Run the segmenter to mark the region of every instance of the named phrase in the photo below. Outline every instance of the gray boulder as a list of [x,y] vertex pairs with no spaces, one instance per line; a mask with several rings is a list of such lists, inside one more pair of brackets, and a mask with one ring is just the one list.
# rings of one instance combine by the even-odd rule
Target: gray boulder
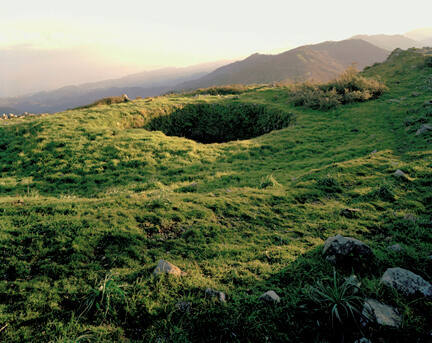
[[394,176],[399,177],[406,177],[406,175],[402,170],[398,169],[394,172]]
[[422,124],[418,130],[417,130],[415,135],[417,136],[420,135],[427,133],[428,131],[432,131],[432,125],[428,124]]
[[212,298],[217,298],[220,302],[225,303],[226,301],[226,294],[223,292],[211,289],[212,288],[207,288],[205,291],[205,295]]
[[356,261],[365,261],[369,260],[373,257],[373,253],[370,247],[359,240],[349,237],[345,237],[339,234],[329,238],[325,242],[324,247],[322,252],[328,261],[335,264],[351,264]]
[[156,267],[153,272],[154,275],[168,274],[176,276],[179,276],[186,275],[186,273],[182,272],[181,269],[167,261],[161,259],[161,260],[158,261],[158,265]]
[[271,303],[278,303],[280,302],[280,298],[273,290],[269,290],[261,295],[259,299],[260,300],[264,302]]
[[401,268],[398,267],[394,268],[390,268],[386,270],[381,279],[382,283],[387,286],[393,288],[407,296],[420,296],[432,299],[432,285],[420,276],[408,270]]
[[374,299],[366,299],[363,308],[362,314],[363,320],[363,324],[366,325],[369,323],[377,323],[378,325],[396,328],[400,327],[402,320],[401,316],[395,308],[388,305],[383,304],[378,301]]

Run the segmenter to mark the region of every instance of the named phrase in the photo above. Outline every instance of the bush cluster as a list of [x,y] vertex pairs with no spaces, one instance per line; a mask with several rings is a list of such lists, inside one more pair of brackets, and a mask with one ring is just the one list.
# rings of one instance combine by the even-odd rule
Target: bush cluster
[[322,84],[302,83],[291,88],[291,100],[295,106],[302,106],[313,109],[320,110],[330,110],[342,104],[347,104],[357,102],[363,102],[369,100],[378,98],[387,88],[383,83],[374,79],[364,77],[358,74],[354,67],[350,67],[337,79],[328,83]]
[[152,119],[146,126],[147,129],[161,131],[170,136],[176,136],[185,137],[203,143],[207,143],[224,142],[241,139],[247,139],[261,135],[268,132],[288,126],[292,118],[292,114],[281,110],[279,108],[257,104],[237,103],[232,103],[224,104],[210,104],[206,103],[200,104],[190,104],[167,115],[160,116]]
[[243,93],[249,90],[251,88],[250,87],[243,85],[229,85],[225,86],[215,86],[207,88],[201,88],[196,90],[189,93],[187,94],[192,95],[234,95]]

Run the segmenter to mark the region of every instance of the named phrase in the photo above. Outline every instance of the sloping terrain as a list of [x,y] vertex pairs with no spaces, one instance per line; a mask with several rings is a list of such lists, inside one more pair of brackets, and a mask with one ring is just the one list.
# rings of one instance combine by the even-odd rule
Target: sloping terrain
[[326,81],[333,79],[347,68],[351,64],[356,63],[360,70],[369,65],[385,60],[389,53],[382,49],[362,40],[346,40],[337,42],[328,42],[296,48],[277,55],[268,55],[254,54],[244,60],[224,66],[197,80],[186,82],[178,86],[177,89],[190,89],[217,85],[238,84],[269,83],[283,81],[303,81],[307,80]]
[[[44,116],[0,121],[0,340],[7,342],[316,342],[353,342],[364,335],[373,341],[426,342],[431,328],[432,302],[421,298],[407,298],[384,287],[379,280],[387,267],[406,267],[431,282],[432,138],[430,131],[416,135],[420,126],[432,122],[432,68],[427,66],[424,55],[417,51],[397,52],[386,62],[367,69],[363,74],[382,79],[390,89],[377,100],[341,106],[325,113],[291,105],[288,87],[251,87],[237,95],[173,95],[112,105],[103,105]],[[355,272],[361,282],[359,291],[362,298],[373,298],[396,307],[404,319],[401,329],[354,326],[347,320],[338,324],[324,305],[311,300],[308,291],[320,281],[327,283],[333,278],[334,268],[321,254],[324,240],[336,234],[358,238],[370,246],[376,257],[368,268]],[[261,126],[272,132],[253,138],[208,145],[150,130],[149,123],[156,118],[169,117],[188,106],[235,106],[280,113],[284,122],[268,120]],[[155,277],[152,273],[159,259],[167,260],[188,273],[181,276]],[[268,305],[259,301],[259,295],[273,289],[281,298],[280,304]],[[225,292],[228,301],[220,302],[205,291],[207,287]],[[336,278],[341,281],[352,272],[336,268]],[[345,208],[355,208],[355,216],[342,215]],[[403,251],[388,250],[388,245],[401,244]],[[407,174],[403,179],[393,176],[398,168]]]
[[376,35],[357,35],[351,38],[354,39],[360,39],[366,41],[383,49],[387,50],[392,51],[397,48],[404,49],[424,47],[419,41],[407,37],[403,35],[392,35],[378,34]]

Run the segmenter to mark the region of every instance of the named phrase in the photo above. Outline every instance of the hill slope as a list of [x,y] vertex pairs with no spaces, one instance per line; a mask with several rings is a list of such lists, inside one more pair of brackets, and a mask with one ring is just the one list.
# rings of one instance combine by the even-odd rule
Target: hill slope
[[377,35],[356,35],[350,39],[360,39],[368,42],[376,46],[386,50],[392,51],[397,48],[403,49],[407,49],[415,47],[422,47],[423,45],[418,41],[407,37],[403,35],[390,35],[381,34]]
[[332,79],[341,73],[349,66],[354,63],[361,69],[376,62],[381,62],[388,56],[388,52],[362,40],[347,40],[338,42],[326,42],[314,45],[309,45],[296,48],[277,55],[268,55],[254,54],[244,60],[224,66],[197,80],[184,83],[175,88],[180,89],[191,89],[216,85],[237,84],[268,83],[282,81],[302,81],[306,80],[327,81]]
[[[174,95],[113,105],[67,111],[53,115],[0,121],[0,329],[0,340],[7,342],[87,342],[324,342],[352,342],[365,335],[373,341],[411,342],[429,339],[432,304],[420,297],[408,298],[388,290],[378,281],[386,268],[398,266],[409,269],[430,281],[432,276],[431,194],[432,172],[431,132],[416,136],[417,129],[431,121],[431,68],[425,66],[425,56],[415,51],[395,52],[387,62],[367,69],[363,74],[381,78],[390,90],[377,100],[343,106],[326,113],[292,106],[287,87],[253,87],[238,95],[212,96]],[[376,257],[365,269],[355,270],[361,284],[357,296],[373,298],[396,307],[403,316],[403,326],[400,330],[376,326],[361,330],[341,312],[342,325],[332,317],[331,302],[312,300],[309,287],[333,286],[333,267],[321,254],[324,240],[338,233],[360,239],[371,247]],[[146,129],[149,122],[158,117],[163,122],[180,114],[199,113],[193,110],[202,106],[218,110],[224,106],[259,110],[261,114],[276,114],[273,124],[282,124],[282,129],[253,138],[214,144],[204,144]],[[159,259],[169,260],[188,274],[180,277],[154,277],[152,273]],[[282,298],[279,304],[267,305],[259,300],[260,294],[272,289]],[[225,292],[228,300],[222,303],[205,291],[207,287]],[[336,280],[340,283],[351,274],[351,269],[336,268]],[[399,179],[393,175],[397,168],[409,175]],[[401,244],[403,251],[388,250],[388,245]],[[207,126],[212,133],[219,122],[214,121]]]

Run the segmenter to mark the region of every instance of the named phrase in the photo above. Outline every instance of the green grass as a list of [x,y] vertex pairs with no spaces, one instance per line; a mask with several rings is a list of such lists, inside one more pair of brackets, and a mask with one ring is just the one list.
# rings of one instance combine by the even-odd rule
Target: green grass
[[[333,269],[320,254],[324,240],[337,233],[358,238],[369,244],[377,255],[370,270],[359,273],[362,296],[375,298],[397,307],[404,315],[403,330],[375,329],[368,333],[372,338],[397,341],[422,341],[430,330],[432,303],[419,299],[408,299],[390,292],[379,284],[379,278],[387,267],[399,266],[412,270],[431,282],[432,270],[428,256],[432,254],[431,212],[432,200],[432,135],[415,136],[420,123],[431,121],[432,108],[423,104],[432,97],[432,69],[426,66],[423,54],[407,51],[363,72],[366,77],[379,77],[390,89],[378,99],[363,103],[346,105],[324,112],[292,106],[288,87],[259,87],[236,95],[169,95],[155,99],[77,109],[47,116],[0,121],[0,328],[8,324],[0,333],[0,340],[9,342],[279,342],[334,341],[339,335],[329,323],[329,314],[309,298],[307,290],[333,277]],[[294,116],[287,127],[251,139],[211,144],[205,144],[145,129],[151,120],[197,104],[217,104],[227,106],[237,102],[281,110]],[[173,262],[188,274],[180,278],[154,277],[151,272],[160,258]],[[268,307],[258,300],[261,293],[274,289],[282,299],[280,304]],[[207,287],[226,292],[228,300],[224,305],[204,296]],[[346,218],[339,213],[347,207],[361,210],[356,218]],[[363,335],[358,328],[344,334],[347,341],[353,341]],[[407,248],[402,254],[389,251],[386,247],[397,242]],[[178,300],[192,303],[190,312],[184,313],[176,308]],[[405,180],[394,178],[393,171],[401,168],[410,178]],[[415,215],[416,221],[406,219],[408,214]],[[338,277],[350,276],[339,270]]]

